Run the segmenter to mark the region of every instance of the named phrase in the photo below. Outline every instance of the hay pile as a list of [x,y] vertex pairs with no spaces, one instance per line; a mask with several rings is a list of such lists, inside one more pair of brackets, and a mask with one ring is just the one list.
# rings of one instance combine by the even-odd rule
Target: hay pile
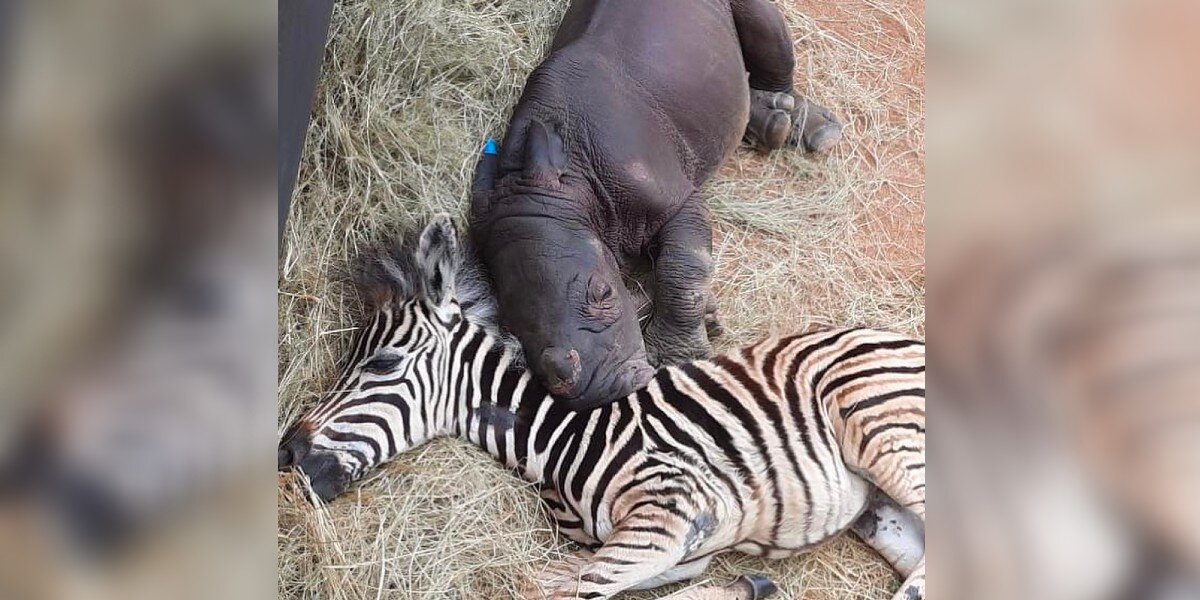
[[[542,0],[349,0],[336,4],[325,67],[285,241],[280,278],[280,424],[289,423],[332,382],[358,312],[352,293],[333,275],[365,246],[442,210],[462,215],[476,153],[487,136],[499,137],[528,72],[537,64],[567,3]],[[890,99],[881,84],[861,73],[895,74],[897,57],[863,51],[787,5],[807,94],[848,119],[847,139],[832,156],[813,161],[791,151],[762,158],[742,150],[706,192],[718,220],[715,241],[718,298],[728,332],[721,346],[735,345],[771,331],[796,330],[808,323],[867,324],[914,332],[924,328],[923,279],[919,256],[897,263],[894,242],[870,236],[873,205],[892,184],[876,151],[919,130],[919,113]],[[463,442],[442,440],[402,457],[328,507],[313,509],[288,485],[281,486],[279,521],[279,583],[281,598],[510,598],[520,575],[570,549],[539,510],[533,490]],[[707,576],[720,582],[749,571],[771,574],[789,598],[885,598],[897,583],[886,564],[858,541],[843,537],[800,559],[766,562],[734,555],[717,560]],[[899,194],[887,194],[888,202],[921,202]],[[658,598],[661,591],[628,596]]]

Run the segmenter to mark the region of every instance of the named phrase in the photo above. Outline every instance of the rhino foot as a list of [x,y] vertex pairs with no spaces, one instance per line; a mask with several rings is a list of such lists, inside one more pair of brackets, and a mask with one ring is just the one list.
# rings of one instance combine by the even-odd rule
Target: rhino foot
[[780,92],[768,92],[751,89],[751,105],[749,118],[744,137],[745,143],[759,150],[766,152],[783,147],[788,141],[793,131],[793,113],[795,109],[795,100],[791,94]]
[[800,99],[793,114],[794,125],[788,139],[788,144],[801,148],[806,152],[821,153],[826,152],[834,146],[842,137],[843,127],[830,110],[805,99]]
[[718,338],[724,334],[725,329],[718,316],[717,311],[717,305],[715,295],[710,291],[707,299],[704,317],[704,323],[707,336],[710,342]]

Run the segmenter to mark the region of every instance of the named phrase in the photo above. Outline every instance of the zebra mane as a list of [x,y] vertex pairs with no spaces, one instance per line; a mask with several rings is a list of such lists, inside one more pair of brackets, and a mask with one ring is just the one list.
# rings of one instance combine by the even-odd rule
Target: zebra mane
[[[356,278],[357,287],[367,309],[373,311],[390,302],[404,301],[426,295],[425,280],[416,256],[420,234],[418,230],[407,235],[398,243],[393,243],[373,252],[369,252],[359,266]],[[459,237],[456,249],[459,261],[455,274],[455,296],[461,307],[465,318],[500,340],[513,357],[512,368],[524,368],[524,352],[517,338],[500,326],[498,304],[493,285],[474,244],[468,239]]]
[[500,339],[513,358],[512,368],[525,368],[523,347],[515,336],[500,326],[498,302],[492,282],[474,245],[469,240],[461,239],[458,247],[461,257],[455,280],[455,294],[466,318],[473,323],[485,329],[492,335]]

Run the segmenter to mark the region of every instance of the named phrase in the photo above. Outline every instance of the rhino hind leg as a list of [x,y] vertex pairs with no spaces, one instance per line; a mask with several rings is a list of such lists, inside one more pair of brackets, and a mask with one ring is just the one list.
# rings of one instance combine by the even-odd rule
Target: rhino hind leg
[[769,92],[751,89],[751,106],[749,118],[743,140],[749,145],[764,152],[790,145],[812,153],[823,153],[832,148],[842,137],[843,126],[829,109],[788,92]]
[[795,62],[792,40],[786,22],[777,7],[767,0],[731,0],[731,7],[751,91],[751,102],[748,122],[744,137],[747,143],[762,151],[774,150],[785,145],[793,129],[795,100],[791,95]]
[[732,14],[740,45],[746,70],[749,74],[749,88],[769,92],[790,92],[793,88],[793,76],[795,61],[792,40],[786,21],[777,7],[768,0],[731,0]]
[[842,126],[829,110],[805,99],[795,93],[794,79],[795,61],[791,35],[782,14],[770,0],[731,0],[731,6],[751,90],[751,106],[744,140],[761,151],[768,151],[791,145],[809,152],[825,152],[841,138]]

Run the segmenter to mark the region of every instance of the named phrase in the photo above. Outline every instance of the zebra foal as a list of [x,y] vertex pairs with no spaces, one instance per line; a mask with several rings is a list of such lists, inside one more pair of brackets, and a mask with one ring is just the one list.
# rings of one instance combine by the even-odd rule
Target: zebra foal
[[[771,339],[713,359],[660,369],[647,387],[621,400],[587,412],[573,412],[552,397],[523,369],[517,344],[499,333],[491,290],[470,252],[461,251],[450,220],[442,215],[428,225],[415,245],[378,261],[368,288],[374,316],[361,333],[337,389],[290,427],[279,446],[279,466],[303,469],[317,494],[328,501],[379,464],[432,438],[453,435],[467,438],[526,479],[543,485],[542,496],[563,533],[586,548],[574,560],[548,566],[526,592],[527,598],[607,598],[624,590],[647,589],[701,575],[715,554],[730,550],[771,557],[792,556],[851,527],[905,576],[897,600],[924,598],[925,433],[924,404],[924,343],[895,334],[865,329],[839,329]],[[752,575],[727,586],[694,588],[669,596],[677,600],[746,600],[765,597],[775,590],[767,579]]]

